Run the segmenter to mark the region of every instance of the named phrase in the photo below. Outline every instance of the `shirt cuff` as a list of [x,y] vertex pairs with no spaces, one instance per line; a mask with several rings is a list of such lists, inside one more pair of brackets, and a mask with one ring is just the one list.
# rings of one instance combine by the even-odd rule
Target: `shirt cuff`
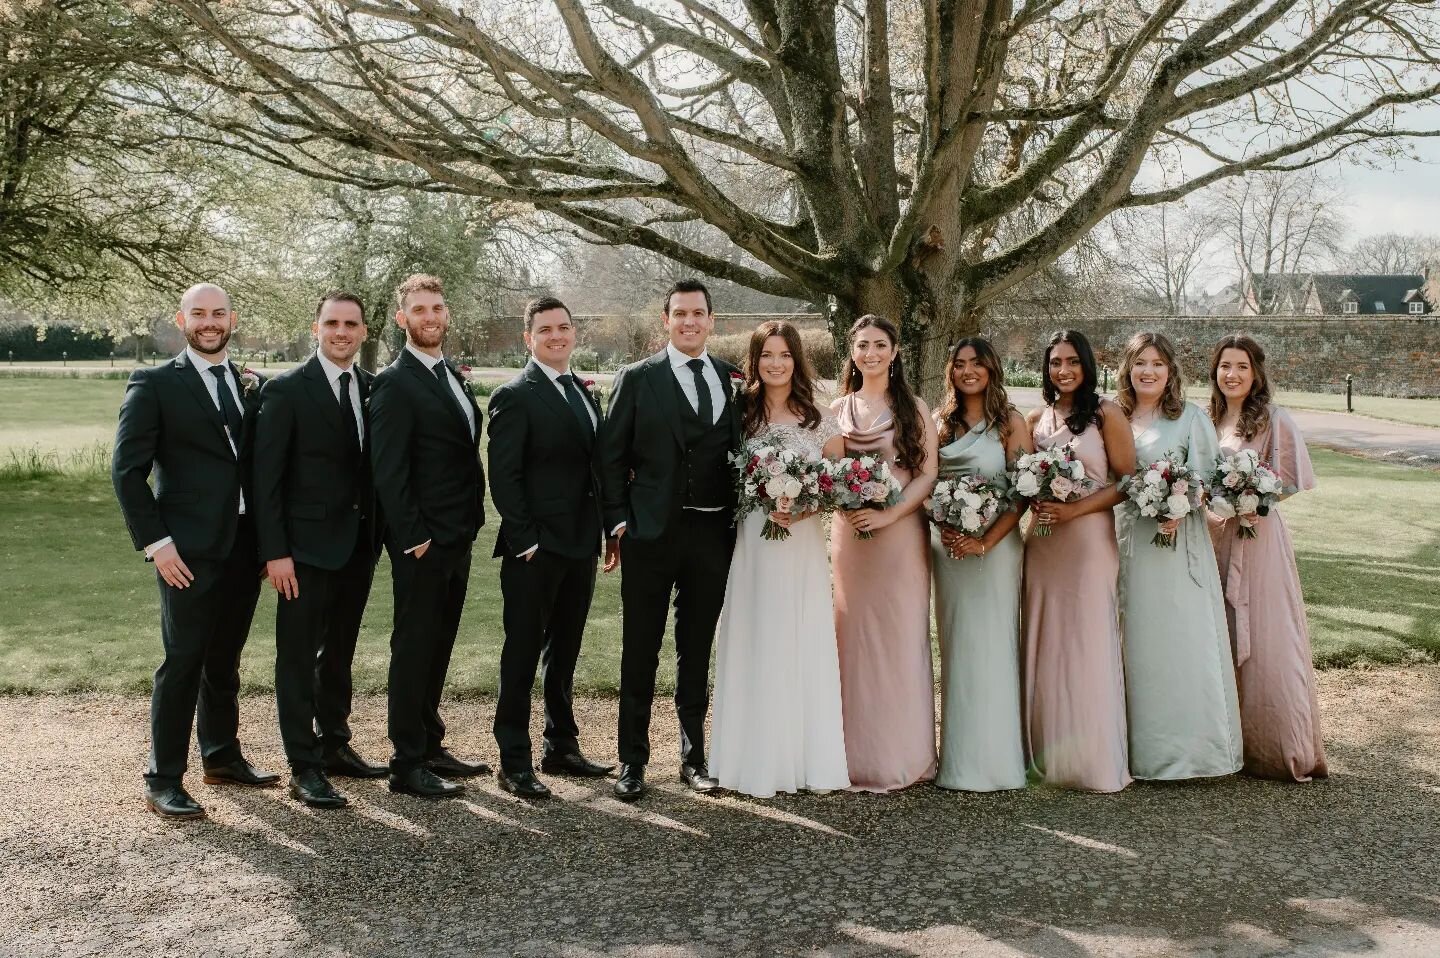
[[609,533],[609,537],[612,538],[616,537],[621,531],[625,529],[629,522],[622,522],[614,527]]
[[426,541],[403,551],[405,555],[411,554],[421,548],[430,544],[433,540],[427,539]]
[[168,545],[173,544],[173,537],[167,536],[145,547],[144,553],[146,560],[151,560],[156,552]]
[[515,558],[525,559],[538,551],[539,546],[537,544],[518,554]]

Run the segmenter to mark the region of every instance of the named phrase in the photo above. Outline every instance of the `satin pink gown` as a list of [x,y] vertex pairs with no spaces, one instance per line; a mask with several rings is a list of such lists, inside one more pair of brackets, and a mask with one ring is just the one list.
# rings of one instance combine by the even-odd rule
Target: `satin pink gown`
[[[1212,521],[1210,527],[1226,601],[1226,609],[1237,670],[1245,772],[1257,776],[1302,782],[1327,775],[1308,625],[1292,540],[1278,507],[1272,507],[1268,515],[1259,518],[1256,539],[1239,539],[1238,520]],[[1226,457],[1245,449],[1253,449],[1281,478],[1286,494],[1315,488],[1316,483],[1303,436],[1285,409],[1271,406],[1269,427],[1250,440],[1222,436],[1221,449]]]
[[[1032,774],[1060,787],[1097,792],[1117,792],[1129,784],[1127,728],[1117,591],[1119,556],[1112,509],[1104,509],[1055,526],[1050,536],[1027,535],[1023,586],[1023,699],[1027,756]],[[1101,428],[1093,423],[1079,436],[1075,451],[1098,490],[1109,484],[1109,465]],[[1060,446],[1076,438],[1064,421],[1048,406],[1037,420],[1033,434],[1037,448]]]
[[[930,620],[929,539],[922,511],[918,509],[864,541],[855,538],[852,526],[840,515],[834,518],[831,534],[833,585],[846,757],[853,790],[885,792],[935,778],[937,764],[934,711],[934,682],[929,630]],[[868,429],[861,429],[854,416],[853,396],[845,396],[835,409],[849,455],[875,455],[890,461],[892,473],[903,485],[911,481],[911,472],[895,464],[895,424],[887,411]]]

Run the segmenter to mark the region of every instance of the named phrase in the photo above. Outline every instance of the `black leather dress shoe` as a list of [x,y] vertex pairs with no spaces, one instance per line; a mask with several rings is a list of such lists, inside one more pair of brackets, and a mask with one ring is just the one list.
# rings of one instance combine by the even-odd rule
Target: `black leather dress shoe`
[[325,758],[325,771],[331,775],[356,778],[376,778],[384,776],[387,772],[387,766],[371,763],[365,760],[347,743],[328,753]]
[[277,785],[281,779],[278,774],[263,771],[250,764],[243,756],[227,765],[209,766],[204,767],[203,781],[207,784],[236,784],[257,787],[269,787]]
[[709,775],[708,770],[704,765],[695,766],[689,765],[682,765],[680,772],[680,780],[694,791],[703,794],[712,792],[719,788],[718,781]]
[[551,790],[535,776],[534,772],[530,770],[525,770],[507,774],[503,769],[497,773],[497,782],[503,790],[522,798],[531,799],[546,799],[552,796]]
[[413,769],[404,775],[391,774],[389,781],[389,791],[426,798],[437,798],[458,796],[464,792],[464,786],[441,778],[426,768],[421,767]]
[[472,763],[461,760],[443,748],[439,753],[426,759],[425,764],[428,769],[438,775],[454,777],[472,777],[490,774],[492,770],[490,766],[483,762]]
[[325,809],[343,808],[348,804],[348,800],[333,788],[323,772],[317,769],[306,769],[292,774],[289,791],[292,796],[310,807]]
[[180,784],[155,786],[147,784],[144,795],[146,807],[160,818],[176,820],[200,819],[206,816],[205,811]]
[[546,754],[541,759],[541,771],[550,774],[557,774],[584,777],[605,777],[615,769],[615,765],[603,765],[588,761],[579,751],[561,754]]
[[644,781],[644,766],[637,764],[622,764],[619,771],[619,777],[613,789],[614,796],[621,801],[634,802],[643,796],[647,790]]

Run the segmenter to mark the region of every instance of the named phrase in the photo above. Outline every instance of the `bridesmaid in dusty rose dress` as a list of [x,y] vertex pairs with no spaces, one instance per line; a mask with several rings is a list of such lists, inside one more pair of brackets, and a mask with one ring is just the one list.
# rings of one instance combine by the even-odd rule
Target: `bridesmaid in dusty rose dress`
[[[1302,782],[1327,775],[1307,620],[1292,541],[1278,508],[1272,507],[1267,516],[1247,516],[1258,534],[1252,539],[1239,538],[1239,520],[1211,517],[1211,531],[1222,581],[1238,678],[1245,772],[1257,776]],[[1217,426],[1222,454],[1228,456],[1247,448],[1253,450],[1282,478],[1285,496],[1316,486],[1303,437],[1285,409],[1270,404],[1271,390],[1265,371],[1263,348],[1249,336],[1238,334],[1222,338],[1212,357],[1210,414]]]
[[1134,443],[1129,424],[1119,407],[1098,395],[1095,359],[1088,341],[1077,331],[1063,330],[1051,336],[1043,362],[1045,406],[1032,411],[1027,418],[1037,448],[1050,448],[1075,441],[1076,454],[1097,486],[1081,499],[1065,503],[1035,502],[1034,521],[1051,527],[1051,535],[1037,537],[1033,523],[1026,544],[1023,609],[1024,652],[1023,697],[1027,752],[1032,774],[1056,786],[1098,792],[1117,792],[1129,784],[1125,697],[1117,599],[1119,560],[1112,508],[1125,499],[1115,480],[1135,470]]
[[[833,582],[846,753],[852,789],[882,793],[934,778],[937,761],[934,718],[934,684],[929,633],[929,542],[922,506],[935,481],[937,468],[936,430],[927,405],[912,393],[904,379],[896,327],[883,317],[868,315],[857,320],[850,332],[851,351],[840,376],[841,397],[832,405],[844,437],[847,454],[871,454],[885,458],[905,490],[900,503],[889,509],[837,513],[831,535]],[[857,529],[874,533],[872,539],[856,539]]]

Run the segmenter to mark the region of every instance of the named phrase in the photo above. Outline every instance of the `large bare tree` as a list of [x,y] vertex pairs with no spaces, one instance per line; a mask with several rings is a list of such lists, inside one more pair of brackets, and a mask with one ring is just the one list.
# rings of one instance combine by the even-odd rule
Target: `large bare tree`
[[[910,355],[933,377],[949,340],[976,327],[986,306],[1053,263],[1114,211],[1170,201],[1247,171],[1300,169],[1353,150],[1389,149],[1416,130],[1405,109],[1440,94],[1436,10],[1427,0],[735,0],[176,0],[129,5],[170,47],[144,64],[155,79],[134,94],[203,126],[178,129],[320,177],[358,185],[460,192],[533,209],[597,241],[642,246],[688,267],[773,294],[833,303],[837,328],[861,311],[882,312],[900,319]],[[676,223],[702,224],[744,253],[722,258],[682,241]]]

